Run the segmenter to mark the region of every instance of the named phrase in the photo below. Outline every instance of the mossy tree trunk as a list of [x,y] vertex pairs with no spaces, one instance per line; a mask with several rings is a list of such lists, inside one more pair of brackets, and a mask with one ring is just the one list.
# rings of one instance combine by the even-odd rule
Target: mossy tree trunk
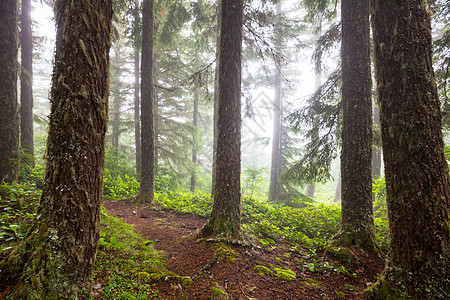
[[154,9],[154,0],[143,0],[142,18],[143,22],[142,43],[141,85],[141,127],[142,125],[141,138],[142,156],[140,192],[138,198],[138,202],[154,203],[154,187],[155,165],[155,139],[154,116],[154,89],[153,80],[154,64],[153,55]]
[[[385,170],[388,213],[390,229],[390,247],[386,267],[381,277],[372,290],[375,296],[380,299],[386,299],[387,294],[404,297],[401,292],[420,299],[447,299],[450,293],[450,187],[448,166],[444,156],[443,138],[441,130],[441,112],[432,64],[432,41],[430,19],[424,0],[387,1],[372,0],[371,4],[378,100],[380,105],[381,130]],[[399,294],[394,294],[394,287]]]
[[218,235],[239,238],[241,234],[241,195],[240,191],[241,149],[241,72],[243,17],[243,0],[221,0],[221,6],[219,56],[219,62],[217,122],[217,137],[215,183],[213,208],[209,219],[203,230],[204,235]]
[[0,179],[0,183],[5,182],[14,182],[18,180],[19,166],[19,121],[17,91],[17,70],[18,48],[17,13],[17,0],[4,0],[0,2],[0,105]]
[[370,45],[369,0],[343,0],[341,4],[342,32],[341,52],[342,72],[342,101],[343,115],[341,165],[341,196],[342,218],[341,229],[332,244],[347,246],[356,246],[372,253],[378,253],[375,239],[372,196],[371,160],[372,156],[372,112],[370,58]]
[[99,239],[100,211],[104,162],[104,142],[107,123],[109,58],[112,12],[112,0],[85,0],[57,0],[55,4],[55,17],[57,28],[55,59],[51,92],[51,106],[50,121],[47,144],[47,164],[44,188],[37,216],[22,245],[9,255],[3,263],[1,277],[22,275],[15,291],[15,296],[20,299],[50,299],[75,297],[87,286],[91,276]]
[[22,0],[22,9],[20,19],[20,23],[21,31],[20,35],[21,53],[21,75],[20,80],[21,92],[20,99],[21,103],[20,108],[20,114],[21,148],[25,155],[22,160],[29,166],[34,167],[34,149],[33,126],[33,101],[32,76],[33,72],[32,67],[32,52],[33,48],[32,37],[31,4],[31,0]]

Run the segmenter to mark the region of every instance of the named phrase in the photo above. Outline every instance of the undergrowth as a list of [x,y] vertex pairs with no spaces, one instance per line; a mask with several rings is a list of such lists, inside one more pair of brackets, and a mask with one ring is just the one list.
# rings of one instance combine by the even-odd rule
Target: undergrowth
[[[153,287],[153,283],[164,280],[182,281],[180,277],[166,270],[163,257],[153,248],[153,243],[142,238],[134,231],[134,227],[109,214],[102,207],[101,217],[99,249],[96,258],[92,280],[93,292],[90,299],[160,299],[157,290]],[[41,191],[35,189],[33,184],[1,184],[0,189],[0,210],[1,214],[0,225],[0,256],[6,256],[15,245],[21,241],[34,219],[39,202]]]

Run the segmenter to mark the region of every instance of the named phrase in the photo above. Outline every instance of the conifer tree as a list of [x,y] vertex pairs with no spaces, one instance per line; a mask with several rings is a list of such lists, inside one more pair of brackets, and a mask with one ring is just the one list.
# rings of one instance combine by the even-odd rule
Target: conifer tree
[[11,183],[18,180],[19,166],[19,121],[17,91],[17,67],[18,45],[17,14],[17,0],[5,0],[0,2],[0,78],[2,78],[0,85],[0,149],[0,183],[7,182]]
[[371,0],[371,9],[378,99],[380,106],[380,116],[390,236],[389,254],[384,271],[372,290],[372,296],[377,299],[396,298],[445,299],[450,295],[450,185],[448,165],[445,159],[441,122],[442,115],[432,65],[432,41],[430,20],[425,1],[419,0],[389,1]]
[[50,123],[47,144],[47,163],[43,193],[34,223],[21,244],[0,264],[0,280],[20,279],[13,296],[17,299],[48,299],[77,298],[83,290],[88,290],[100,236],[100,209],[102,197],[105,137],[107,121],[108,95],[109,51],[111,38],[112,0],[93,0],[88,2],[81,0],[57,0],[55,4],[55,18],[57,27],[55,59],[50,98],[51,102]]

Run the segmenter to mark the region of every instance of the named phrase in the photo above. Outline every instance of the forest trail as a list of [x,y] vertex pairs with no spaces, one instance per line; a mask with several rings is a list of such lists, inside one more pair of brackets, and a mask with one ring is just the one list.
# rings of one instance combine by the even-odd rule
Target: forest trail
[[[156,210],[146,205],[134,204],[129,201],[104,201],[104,207],[108,212],[123,219],[127,223],[135,225],[135,230],[147,239],[156,241],[155,248],[164,253],[167,263],[167,269],[181,276],[195,277],[192,282],[181,284],[171,281],[165,281],[154,284],[162,299],[250,299],[254,300],[279,299],[365,299],[360,294],[381,270],[382,266],[364,254],[355,252],[358,258],[356,265],[344,272],[338,270],[339,263],[330,258],[312,254],[308,249],[292,249],[288,243],[279,241],[271,245],[258,244],[262,249],[252,249],[244,247],[211,243],[198,243],[190,234],[204,225],[207,219],[200,216],[169,210]],[[293,270],[296,274],[296,278],[290,281],[274,276],[277,269],[282,276],[283,270]],[[268,271],[273,270],[273,274],[266,275],[258,274],[257,266],[266,266]]]

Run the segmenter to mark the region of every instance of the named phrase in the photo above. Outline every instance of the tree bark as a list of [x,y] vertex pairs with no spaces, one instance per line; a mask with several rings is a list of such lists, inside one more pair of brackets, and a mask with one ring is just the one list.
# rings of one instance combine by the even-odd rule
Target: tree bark
[[342,34],[341,58],[342,66],[342,102],[343,114],[342,137],[341,170],[341,229],[333,243],[338,245],[349,246],[354,245],[369,252],[379,254],[375,239],[372,194],[371,162],[372,154],[372,112],[370,58],[370,45],[369,0],[344,0],[341,2]]
[[196,170],[197,168],[197,163],[198,141],[198,103],[199,99],[198,92],[198,88],[196,85],[194,93],[194,99],[193,120],[193,138],[192,143],[193,141],[192,156],[192,162],[193,168],[191,174],[191,180],[190,189],[192,193],[194,193],[196,188],[197,178]]
[[22,0],[22,10],[20,20],[21,31],[20,35],[21,53],[21,73],[20,82],[21,90],[20,100],[21,98],[20,114],[21,148],[24,153],[23,162],[29,166],[34,168],[34,149],[33,126],[33,92],[32,85],[33,81],[32,58],[33,45],[32,38],[31,4],[31,0]]
[[216,153],[217,145],[217,127],[218,111],[217,113],[218,107],[218,87],[219,65],[219,57],[220,31],[221,9],[220,0],[217,0],[217,24],[216,55],[215,75],[214,82],[214,97],[213,102],[214,100],[213,125],[213,153],[212,174],[211,195],[214,196],[215,181],[216,173],[216,169],[217,151]]
[[373,289],[376,298],[384,298],[387,293],[399,297],[410,297],[424,299],[447,299],[450,293],[450,186],[448,165],[445,159],[441,122],[442,115],[432,65],[432,41],[430,20],[425,1],[419,0],[392,1],[372,0],[371,5],[378,100],[380,105],[381,130],[385,171],[388,213],[390,229],[390,248],[385,270]]
[[107,122],[108,94],[109,52],[111,36],[112,0],[72,1],[57,0],[55,4],[55,17],[57,28],[55,58],[51,92],[51,106],[50,121],[47,144],[47,164],[44,189],[36,218],[22,245],[18,248],[3,262],[1,277],[17,276],[21,274],[20,282],[17,284],[14,297],[20,299],[28,298],[39,299],[76,298],[82,290],[88,289],[99,240],[100,206],[102,197],[105,135]]
[[155,142],[154,119],[154,101],[153,68],[154,64],[153,55],[154,9],[154,0],[144,0],[142,14],[143,23],[142,44],[141,86],[141,120],[142,130],[141,134],[142,158],[141,181],[139,198],[139,202],[154,203],[154,187],[155,165]]
[[141,140],[140,117],[140,97],[139,92],[140,87],[139,83],[140,77],[140,51],[141,47],[140,34],[140,4],[139,0],[135,0],[133,27],[134,39],[134,110],[135,132],[136,164],[136,177],[140,182],[141,174]]
[[[381,174],[381,165],[382,151],[379,145],[374,145],[372,149],[372,176],[373,180],[380,178]],[[374,122],[379,130],[380,126],[379,106],[375,106],[374,111]]]
[[0,183],[7,182],[9,183],[18,181],[19,167],[19,121],[17,91],[17,71],[18,49],[17,14],[17,1],[13,0],[5,0],[0,2],[0,76],[1,80],[0,87],[0,116]]
[[115,53],[114,59],[112,60],[111,81],[113,84],[114,89],[111,90],[112,100],[111,125],[112,129],[111,136],[111,140],[112,148],[114,159],[118,163],[119,148],[120,126],[120,111],[122,99],[121,98],[121,82],[121,60],[120,55],[121,47],[119,39],[116,45],[112,45]]
[[240,151],[241,139],[241,72],[243,18],[243,0],[221,0],[221,15],[220,30],[218,91],[217,150],[216,171],[213,208],[209,219],[203,230],[203,235],[218,235],[238,238],[242,234],[240,226],[241,220],[241,200],[240,185],[241,155]]
[[136,163],[136,176],[140,182],[141,174],[141,144],[140,113],[140,108],[139,85],[139,81],[140,77],[139,68],[140,63],[139,54],[139,50],[135,48],[134,53],[134,74],[135,78],[134,85],[134,111],[135,129],[135,133]]
[[[281,131],[282,123],[281,125],[282,117],[282,93],[281,70],[281,65],[279,59],[276,62],[276,68],[274,80],[275,91],[273,109],[273,130],[272,147],[271,168],[271,172],[269,188],[269,201],[275,202],[279,200],[279,177],[281,170]],[[276,24],[276,46],[280,48],[281,39],[279,31],[279,24]],[[281,16],[281,0],[276,4],[276,15]]]

